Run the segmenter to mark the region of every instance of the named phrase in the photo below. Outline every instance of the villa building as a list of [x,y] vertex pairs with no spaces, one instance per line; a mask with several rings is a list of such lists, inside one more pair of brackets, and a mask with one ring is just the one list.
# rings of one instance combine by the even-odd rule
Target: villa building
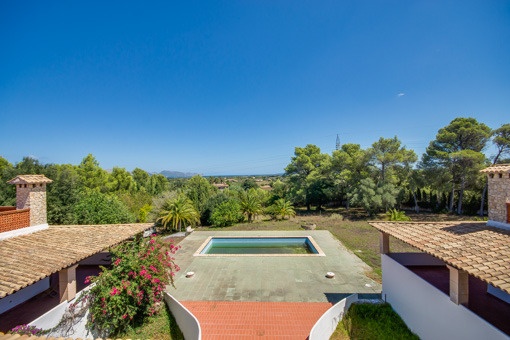
[[[496,165],[481,171],[488,175],[489,195],[489,222],[444,222],[440,223],[386,222],[370,222],[371,225],[379,230],[383,279],[382,297],[399,313],[410,329],[423,339],[508,339],[510,333],[510,165]],[[417,248],[417,253],[391,253],[390,248],[390,235]]]
[[108,249],[150,228],[153,224],[98,225],[48,226],[46,208],[46,185],[53,181],[42,175],[21,175],[7,182],[16,185],[16,207],[0,207],[0,332],[5,332],[20,324],[29,324],[46,329],[54,327],[69,304],[85,286],[84,281],[86,276],[99,273],[98,265],[106,265],[110,263]]

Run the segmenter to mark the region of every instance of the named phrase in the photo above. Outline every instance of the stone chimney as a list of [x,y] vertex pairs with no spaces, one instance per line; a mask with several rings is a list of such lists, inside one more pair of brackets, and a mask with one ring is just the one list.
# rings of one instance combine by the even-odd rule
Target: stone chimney
[[16,209],[30,209],[30,226],[34,226],[47,224],[46,186],[47,183],[51,183],[53,181],[42,175],[20,175],[7,182],[16,185]]
[[480,171],[488,175],[488,210],[489,220],[488,225],[510,228],[510,164],[501,164],[495,165],[482,170]]

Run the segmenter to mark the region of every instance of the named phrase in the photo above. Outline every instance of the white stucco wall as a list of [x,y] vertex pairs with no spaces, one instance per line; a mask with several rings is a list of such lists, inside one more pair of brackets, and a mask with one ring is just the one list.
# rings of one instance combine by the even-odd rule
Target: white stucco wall
[[463,306],[454,304],[448,296],[388,256],[382,254],[383,292],[383,299],[390,303],[395,311],[400,315],[410,329],[422,339],[460,339],[467,340],[492,339],[490,340],[509,339],[506,335],[490,324]]
[[48,224],[41,224],[39,225],[38,225],[22,228],[0,233],[0,240],[12,238],[18,236],[25,235],[37,232],[37,231],[44,230],[49,228]]
[[336,329],[339,322],[347,311],[352,303],[358,301],[358,294],[353,294],[343,299],[334,305],[323,314],[313,327],[311,331],[309,336],[309,340],[325,340],[329,339]]
[[171,295],[165,292],[163,297],[176,321],[186,340],[201,340],[201,328],[198,319],[185,307],[177,300]]
[[[77,294],[77,298],[70,301],[66,301],[58,305],[38,318],[34,320],[29,324],[45,330],[51,329],[58,325],[62,318],[62,317],[70,305],[75,302],[82,292],[88,291],[93,285],[92,284]],[[87,310],[85,314],[80,318],[76,318],[73,322],[72,327],[64,327],[67,329],[59,329],[48,334],[48,336],[59,337],[82,338],[82,339],[98,337],[89,332],[86,327],[89,312]]]

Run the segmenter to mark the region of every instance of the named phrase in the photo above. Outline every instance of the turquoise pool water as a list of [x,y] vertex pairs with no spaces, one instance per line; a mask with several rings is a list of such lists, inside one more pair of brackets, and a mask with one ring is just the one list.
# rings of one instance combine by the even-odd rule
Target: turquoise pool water
[[257,238],[251,237],[229,238],[213,237],[199,254],[317,254],[319,253],[310,240],[306,237],[265,237]]

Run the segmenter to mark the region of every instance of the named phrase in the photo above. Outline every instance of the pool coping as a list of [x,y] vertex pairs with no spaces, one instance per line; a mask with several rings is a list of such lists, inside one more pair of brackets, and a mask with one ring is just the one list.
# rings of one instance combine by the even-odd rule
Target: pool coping
[[[313,237],[309,235],[303,236],[294,236],[296,237],[288,236],[209,236],[194,253],[193,256],[202,257],[307,257],[326,256]],[[254,238],[290,238],[307,238],[309,241],[317,251],[317,253],[307,254],[201,254],[202,251],[213,238],[247,238],[245,239]]]

